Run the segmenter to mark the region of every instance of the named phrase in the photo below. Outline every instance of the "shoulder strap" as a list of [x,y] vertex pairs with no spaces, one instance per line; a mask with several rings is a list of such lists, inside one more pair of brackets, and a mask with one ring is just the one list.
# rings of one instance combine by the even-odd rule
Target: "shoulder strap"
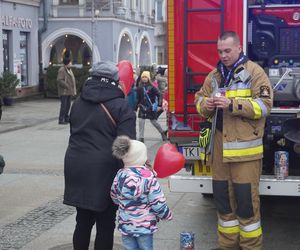
[[108,110],[103,103],[100,103],[100,105],[110,119],[114,126],[115,128],[117,125],[114,119]]
[[144,93],[147,99],[151,106],[152,104],[151,100],[149,96],[150,95],[148,95],[146,90],[144,86]]

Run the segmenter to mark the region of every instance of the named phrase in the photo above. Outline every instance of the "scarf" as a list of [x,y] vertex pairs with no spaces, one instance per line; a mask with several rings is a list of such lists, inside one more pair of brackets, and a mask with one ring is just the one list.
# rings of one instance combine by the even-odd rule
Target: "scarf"
[[249,60],[247,56],[242,52],[241,52],[238,59],[234,64],[231,70],[228,70],[224,64],[220,61],[219,61],[217,65],[217,69],[220,73],[222,77],[221,78],[221,82],[220,87],[226,87],[228,86],[230,82],[232,77],[235,70],[239,65],[243,64]]
[[[217,69],[220,73],[221,75],[221,79],[220,88],[227,87],[228,87],[229,84],[234,73],[236,68],[240,65],[248,61],[249,60],[247,56],[245,56],[243,52],[241,52],[238,59],[234,64],[231,70],[228,70],[224,64],[220,61],[219,61],[217,65]],[[218,130],[222,132],[223,130],[223,111],[222,109],[218,109],[217,119],[216,123],[216,127]]]

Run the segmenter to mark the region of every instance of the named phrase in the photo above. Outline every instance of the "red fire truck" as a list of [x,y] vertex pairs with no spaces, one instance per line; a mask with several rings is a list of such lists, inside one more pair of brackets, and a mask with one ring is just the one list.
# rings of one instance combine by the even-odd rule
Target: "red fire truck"
[[[210,166],[206,166],[200,161],[198,140],[201,118],[197,113],[194,104],[194,95],[201,87],[207,74],[216,67],[218,61],[217,46],[217,37],[223,31],[228,30],[235,31],[240,35],[244,53],[252,60],[256,62],[264,68],[269,77],[274,89],[274,107],[266,122],[264,141],[263,173],[261,177],[260,190],[261,195],[277,195],[300,196],[300,82],[300,0],[236,0],[168,0],[167,18],[168,44],[168,71],[169,75],[168,88],[169,107],[168,120],[170,141],[175,144],[186,159],[185,171],[170,177],[169,182],[171,191],[186,192],[199,192],[205,194],[212,194],[212,183]],[[289,155],[289,176],[283,180],[277,180],[274,176],[274,153],[279,150],[287,151]]]

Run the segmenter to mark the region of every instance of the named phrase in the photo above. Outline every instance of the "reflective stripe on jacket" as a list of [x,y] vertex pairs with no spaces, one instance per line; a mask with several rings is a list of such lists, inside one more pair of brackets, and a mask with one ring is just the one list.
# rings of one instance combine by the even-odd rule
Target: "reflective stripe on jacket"
[[[236,162],[253,160],[262,158],[263,154],[263,148],[262,139],[264,131],[265,118],[269,113],[272,107],[273,99],[273,93],[270,81],[262,68],[252,61],[248,60],[245,64],[240,65],[235,71],[229,85],[225,91],[225,96],[233,101],[228,109],[223,109],[223,162]],[[212,117],[216,111],[208,111],[203,105],[207,98],[211,96],[216,90],[213,86],[213,82],[217,81],[219,86],[221,81],[221,74],[215,69],[207,76],[201,89],[195,95],[196,108],[199,114],[205,118]]]

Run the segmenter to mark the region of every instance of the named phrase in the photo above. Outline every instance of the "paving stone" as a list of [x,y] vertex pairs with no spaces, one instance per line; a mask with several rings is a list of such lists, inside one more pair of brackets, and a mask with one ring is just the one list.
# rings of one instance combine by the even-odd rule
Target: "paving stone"
[[62,203],[62,197],[58,197],[57,199],[53,200],[42,206],[36,208],[26,214],[14,222],[5,225],[0,228],[0,249],[3,250],[9,249],[10,250],[21,249],[25,245],[40,235],[44,232],[74,213],[76,211],[74,207],[67,206]]

